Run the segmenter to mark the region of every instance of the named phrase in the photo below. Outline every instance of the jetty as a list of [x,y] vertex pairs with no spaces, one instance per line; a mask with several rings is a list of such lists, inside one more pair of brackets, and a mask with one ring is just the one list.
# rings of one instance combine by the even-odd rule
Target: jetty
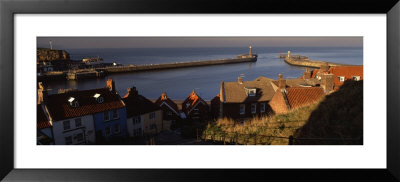
[[290,65],[315,68],[320,68],[321,66],[322,65],[328,63],[328,64],[330,67],[337,66],[354,66],[354,65],[338,63],[322,61],[318,60],[308,60],[310,59],[306,56],[300,55],[292,55],[289,50],[287,54],[282,54],[282,52],[279,56],[279,58],[284,59],[285,62]]
[[168,69],[185,68],[189,67],[210,66],[215,65],[230,64],[252,62],[256,62],[259,55],[252,53],[252,48],[250,45],[248,54],[244,54],[238,55],[234,58],[219,59],[211,60],[194,61],[186,62],[180,62],[157,64],[133,65],[114,65],[102,67],[87,69],[78,69],[63,71],[52,72],[48,72],[38,75],[38,81],[51,80],[67,79],[68,80],[77,80],[81,79],[92,78],[103,77],[109,74],[118,73],[136,72],[147,71],[151,71]]

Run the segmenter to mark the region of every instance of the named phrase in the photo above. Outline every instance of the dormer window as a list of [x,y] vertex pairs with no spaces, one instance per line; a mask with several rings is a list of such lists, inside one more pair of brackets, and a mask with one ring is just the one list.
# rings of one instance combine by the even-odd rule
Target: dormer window
[[256,88],[245,88],[246,94],[249,96],[256,96]]
[[104,102],[104,98],[100,96],[102,95],[98,93],[96,93],[93,97],[95,98],[98,103],[103,103]]
[[186,103],[186,107],[187,109],[190,105],[190,103]]
[[78,102],[74,97],[70,97],[68,100],[69,104],[70,102],[71,107],[79,107],[79,103]]
[[344,82],[345,78],[344,76],[339,76],[338,78],[340,82]]
[[358,81],[360,80],[360,76],[353,76],[353,80]]

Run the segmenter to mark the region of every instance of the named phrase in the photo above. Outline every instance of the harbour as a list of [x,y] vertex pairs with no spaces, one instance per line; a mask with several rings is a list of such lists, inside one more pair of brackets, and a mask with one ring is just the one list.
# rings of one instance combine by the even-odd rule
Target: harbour
[[[305,67],[288,65],[284,60],[279,58],[280,52],[290,50],[300,55],[305,55],[317,60],[324,60],[330,62],[337,61],[340,63],[346,63],[354,65],[362,65],[362,48],[339,48],[291,47],[254,47],[252,51],[257,52],[257,62],[243,62],[232,64],[221,64],[209,66],[186,67],[174,69],[165,69],[149,71],[125,72],[106,74],[101,77],[73,80],[68,80],[63,77],[62,72],[57,72],[58,76],[48,77],[45,82],[48,85],[49,93],[57,93],[59,89],[65,89],[72,88],[81,90],[104,87],[106,80],[110,78],[116,81],[116,87],[118,92],[122,95],[126,94],[129,87],[136,86],[146,98],[153,99],[158,98],[161,92],[167,92],[172,99],[181,100],[194,89],[206,100],[210,100],[217,95],[221,81],[236,81],[238,76],[243,75],[243,80],[253,80],[260,76],[264,76],[270,78],[276,78],[279,73],[284,74],[286,78],[296,78],[304,73]],[[202,60],[223,59],[248,50],[246,47],[224,47],[222,48],[157,48],[147,49],[143,48],[139,49],[113,49],[95,50],[97,49],[66,50],[71,53],[71,59],[76,60],[93,55],[102,57],[105,63],[112,64],[115,60],[124,65],[137,65],[164,64],[176,62],[184,62],[190,60]]]

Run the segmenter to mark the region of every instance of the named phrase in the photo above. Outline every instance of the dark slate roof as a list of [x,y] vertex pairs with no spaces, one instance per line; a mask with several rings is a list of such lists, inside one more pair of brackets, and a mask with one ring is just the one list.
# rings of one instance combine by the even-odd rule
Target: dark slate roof
[[164,99],[163,96],[163,95],[159,97],[155,102],[155,104],[161,107],[161,106],[163,103],[166,104],[172,108],[176,113],[177,114],[179,115],[179,110],[177,104],[165,95]]
[[134,116],[138,116],[143,114],[162,109],[160,107],[141,95],[134,95],[136,96],[131,95],[127,95],[122,99],[126,106],[127,114],[127,118],[130,118]]
[[[64,93],[58,94],[49,95],[48,97],[47,106],[51,116],[55,121],[87,115],[102,112],[109,110],[117,109],[122,108],[125,106],[120,97],[117,93],[110,91],[109,88],[99,88],[101,89],[96,89],[77,91],[72,91]],[[69,104],[68,99],[73,96],[79,103],[79,107],[73,107]],[[100,94],[102,98],[103,96],[104,102],[99,104],[94,97],[92,97],[96,94]]]

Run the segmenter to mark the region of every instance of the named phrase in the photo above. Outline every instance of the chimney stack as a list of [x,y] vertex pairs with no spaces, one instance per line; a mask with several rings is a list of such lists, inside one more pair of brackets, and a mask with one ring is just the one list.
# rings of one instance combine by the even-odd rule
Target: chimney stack
[[40,82],[39,81],[38,86],[37,92],[38,96],[37,104],[40,104],[46,101],[47,99],[48,94],[46,89],[44,87],[42,82]]
[[167,95],[164,91],[161,95],[161,100],[167,100]]
[[111,79],[108,79],[107,82],[107,86],[106,84],[107,88],[109,88],[111,92],[115,92],[116,90],[115,86],[115,82]]
[[134,97],[138,95],[138,90],[137,92],[136,87],[131,87],[133,88],[128,88],[127,91],[128,92],[126,96],[127,97]]
[[321,64],[320,69],[321,72],[328,72],[329,70],[329,64],[326,62],[325,62]]
[[331,93],[334,89],[334,75],[332,74],[323,74],[321,80],[321,87],[324,89],[325,93]]
[[309,69],[307,67],[305,73],[304,71],[303,79],[310,79],[311,77],[311,73]]
[[243,84],[243,82],[242,77],[238,77],[238,82],[239,84]]
[[278,85],[279,89],[285,89],[286,87],[286,81],[287,80],[283,79],[283,75],[281,74],[279,74],[278,77]]

